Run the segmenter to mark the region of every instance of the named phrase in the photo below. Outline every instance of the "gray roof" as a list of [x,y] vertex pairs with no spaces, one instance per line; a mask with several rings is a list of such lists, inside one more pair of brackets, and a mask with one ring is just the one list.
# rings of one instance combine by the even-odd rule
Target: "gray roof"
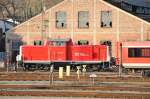
[[124,2],[134,5],[144,7],[150,7],[150,0],[121,0]]

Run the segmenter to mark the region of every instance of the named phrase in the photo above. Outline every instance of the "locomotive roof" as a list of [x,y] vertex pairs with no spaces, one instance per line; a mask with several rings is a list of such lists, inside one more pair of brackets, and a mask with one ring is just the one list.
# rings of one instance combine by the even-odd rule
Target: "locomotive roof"
[[122,42],[122,46],[125,47],[150,47],[150,41],[143,41],[139,42]]

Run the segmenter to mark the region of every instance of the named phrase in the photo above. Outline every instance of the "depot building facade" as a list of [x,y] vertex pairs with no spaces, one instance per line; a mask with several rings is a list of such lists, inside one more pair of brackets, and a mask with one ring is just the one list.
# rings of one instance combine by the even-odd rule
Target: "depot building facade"
[[116,42],[119,41],[119,42],[126,41],[141,41],[150,40],[150,23],[131,14],[115,6],[110,4],[107,2],[103,0],[65,0],[52,7],[36,16],[17,26],[9,31],[8,32],[6,36],[6,47],[7,51],[10,55],[11,59],[12,58],[18,53],[19,49],[20,42],[24,43],[22,44],[33,45],[34,41],[43,39],[52,38],[70,38],[74,41],[72,42],[76,42],[79,40],[88,40],[90,45],[91,44],[98,44],[102,41],[111,41],[112,43],[112,54],[115,58],[116,54]]

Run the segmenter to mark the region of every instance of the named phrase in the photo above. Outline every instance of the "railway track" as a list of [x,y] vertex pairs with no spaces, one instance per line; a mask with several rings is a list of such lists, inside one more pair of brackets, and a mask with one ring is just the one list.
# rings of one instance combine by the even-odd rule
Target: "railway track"
[[[23,80],[25,81],[32,80],[30,81],[38,80],[42,81],[45,80],[49,80],[50,76],[51,75],[47,72],[13,72],[9,73],[5,72],[6,73],[0,73],[0,80],[3,81],[7,80],[10,81],[14,81],[12,80],[19,81]],[[95,79],[95,81],[99,81],[101,82],[106,81],[111,82],[115,81],[119,82],[123,81],[124,82],[150,82],[150,78],[144,78],[139,75],[140,74],[136,75],[122,75],[122,77],[120,78],[117,73],[94,73],[98,76]],[[81,72],[80,79],[78,79],[77,74],[75,72],[71,73],[71,76],[67,77],[64,73],[64,77],[63,79],[59,79],[58,74],[58,72],[54,72],[53,75],[54,80],[72,81],[82,80],[80,81],[86,81],[90,80],[90,77],[89,76],[93,73],[86,73],[84,76]]]
[[150,95],[148,94],[141,94],[125,93],[110,93],[94,92],[83,92],[79,91],[77,92],[71,91],[67,92],[61,91],[54,92],[52,91],[53,92],[45,91],[29,91],[31,92],[27,91],[10,91],[6,92],[1,92],[0,95],[6,96],[10,95],[8,96],[43,96],[58,97],[87,97],[92,98],[90,97],[99,98],[114,98],[129,99],[149,99]]
[[91,86],[87,85],[85,86],[81,86],[77,85],[79,86],[73,85],[0,85],[1,91],[7,91],[11,89],[13,90],[16,89],[16,90],[20,89],[18,90],[23,89],[27,89],[25,90],[30,89],[37,89],[52,90],[90,90],[94,91],[98,90],[109,91],[111,90],[116,91],[120,90],[118,91],[130,91],[134,92],[132,91],[137,92],[135,91],[140,92],[149,92],[150,95],[150,86],[148,87],[138,86],[134,87],[136,86],[116,86],[118,85],[110,86],[106,85],[108,86]]
[[141,76],[137,75],[124,75],[123,74],[121,78],[118,77],[117,73],[97,73],[95,74],[99,77],[95,78],[94,84],[89,76],[92,73],[88,73],[84,76],[82,75],[81,74],[80,79],[77,79],[76,73],[71,73],[71,77],[66,77],[65,74],[63,79],[59,79],[58,77],[58,73],[54,71],[54,80],[53,84],[50,84],[49,79],[50,77],[48,72],[19,72],[13,73],[15,72],[7,73],[2,73],[1,71],[0,76],[0,96],[37,96],[64,97],[78,97],[99,98],[114,98],[135,99],[150,99],[150,78],[142,78]]
[[1,90],[0,92],[0,96],[43,96],[60,97],[86,97],[103,98],[117,98],[134,99],[149,99],[150,95],[150,88],[148,87],[128,87],[110,86],[60,86],[48,85],[50,86],[44,85],[41,86],[37,85],[4,85],[0,85]]

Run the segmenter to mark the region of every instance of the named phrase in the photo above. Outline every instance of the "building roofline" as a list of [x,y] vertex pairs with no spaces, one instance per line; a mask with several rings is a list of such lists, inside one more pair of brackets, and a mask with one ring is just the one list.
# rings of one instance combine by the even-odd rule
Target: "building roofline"
[[134,18],[135,18],[140,21],[144,22],[146,24],[150,25],[150,23],[147,21],[132,14],[122,9],[111,4],[103,0],[98,0],[101,2],[115,9],[120,11],[121,12],[126,14]]
[[[18,28],[20,26],[25,24],[26,23],[39,16],[42,15],[43,12],[42,12],[37,15],[29,19],[22,23],[21,23],[15,27],[10,30],[12,30]],[[64,0],[59,3],[49,8],[45,11],[45,13],[54,8],[62,4],[68,0]]]
[[[138,17],[134,15],[119,8],[103,0],[98,0],[101,2],[117,10],[119,10],[119,11],[124,13],[132,17],[136,18],[136,19],[145,23],[149,25],[150,25],[150,24],[147,20],[146,22],[145,20]],[[11,29],[12,30],[18,28],[20,26],[25,24],[26,23],[39,16],[42,15],[43,12],[41,12],[41,13],[37,15],[22,23]],[[66,2],[68,0],[65,0],[61,1],[61,2],[46,10],[45,13],[54,8],[57,7],[62,4]]]

